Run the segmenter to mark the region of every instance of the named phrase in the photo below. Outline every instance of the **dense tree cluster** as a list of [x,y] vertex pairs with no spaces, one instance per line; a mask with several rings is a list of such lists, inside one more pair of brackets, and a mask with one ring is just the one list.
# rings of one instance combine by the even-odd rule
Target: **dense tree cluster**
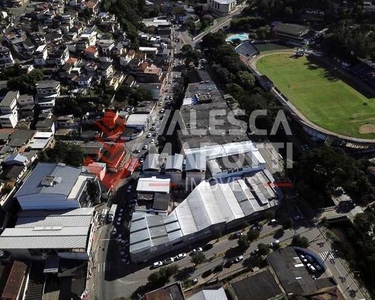
[[136,105],[140,102],[145,101],[151,101],[152,99],[152,94],[150,90],[142,87],[131,87],[124,85],[122,85],[117,91],[115,97],[116,100],[120,102],[127,100],[130,105]]
[[[36,69],[27,74],[22,75],[9,78],[5,78],[8,79],[7,85],[10,90],[19,90],[21,94],[27,93],[30,94],[34,94],[35,90],[35,83],[43,79],[43,71],[39,69]],[[7,75],[12,75],[11,73]]]
[[208,58],[212,63],[212,68],[219,81],[226,86],[227,91],[232,95],[239,104],[241,108],[245,110],[248,115],[253,111],[259,109],[267,109],[268,115],[257,118],[258,128],[269,128],[275,117],[278,107],[276,107],[276,102],[272,93],[267,92],[256,86],[254,76],[249,72],[247,68],[241,60],[239,56],[234,50],[233,46],[226,43],[224,33],[220,32],[206,34],[201,43],[201,47],[205,50]]
[[348,22],[340,22],[339,24],[333,25],[329,33],[324,37],[323,42],[323,46],[330,54],[339,56],[345,59],[352,60],[358,57],[365,58],[375,59],[375,32],[369,30],[368,26],[355,26],[354,29],[352,24]]
[[148,282],[151,284],[158,284],[163,285],[169,281],[170,277],[177,273],[178,273],[179,269],[178,265],[174,264],[172,264],[172,265],[160,268],[159,271],[154,272],[149,275],[148,278]]
[[71,143],[65,143],[58,140],[53,148],[42,151],[39,155],[39,160],[42,162],[52,162],[56,163],[60,162],[64,163],[68,165],[77,167],[82,165],[85,158],[85,154],[82,148],[78,145]]
[[370,292],[374,295],[375,293],[375,274],[373,271],[375,268],[375,231],[374,227],[375,221],[375,210],[373,206],[364,213],[356,215],[354,222],[354,228],[350,228],[347,230],[350,243],[346,241],[340,242],[340,247],[341,253],[351,265],[351,269],[355,271],[356,277],[360,276],[361,280],[365,283]]
[[296,188],[302,197],[310,207],[315,209],[324,207],[328,202],[329,196],[332,192],[339,187],[343,187],[345,191],[361,199],[369,192],[370,184],[366,175],[361,168],[360,163],[349,157],[345,153],[342,149],[333,147],[324,146],[312,150],[303,154],[296,163],[293,169],[289,170],[290,176],[296,179]]

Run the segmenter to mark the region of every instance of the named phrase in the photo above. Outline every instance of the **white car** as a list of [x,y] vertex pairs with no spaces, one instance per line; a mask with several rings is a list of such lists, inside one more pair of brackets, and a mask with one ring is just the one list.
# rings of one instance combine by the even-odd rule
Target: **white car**
[[280,241],[278,240],[274,240],[276,241],[271,242],[269,246],[272,247],[277,247],[275,246],[279,245]]
[[314,266],[312,266],[309,262],[307,265],[308,269],[312,272],[315,272],[316,270]]
[[162,114],[166,111],[163,109],[161,109],[160,112]]
[[141,163],[145,162],[144,161],[143,157],[142,159],[141,157],[139,161],[141,162],[139,163]]
[[161,261],[156,261],[158,262],[154,262],[152,266],[153,269],[156,268],[163,266],[163,262]]
[[203,252],[203,249],[200,247],[193,249],[191,253],[193,254],[199,252]]
[[153,134],[149,133],[146,135],[146,138],[150,138],[152,135]]
[[163,265],[167,265],[173,263],[174,262],[174,258],[170,257],[171,258],[168,258],[163,261]]
[[177,260],[179,260],[184,258],[188,255],[185,253],[181,253],[179,254],[174,258]]
[[154,144],[155,143],[155,139],[151,139],[151,144]]
[[143,150],[147,150],[148,149],[148,145],[144,145],[143,148]]
[[237,257],[236,256],[235,261],[236,263],[240,262],[245,258],[241,255]]

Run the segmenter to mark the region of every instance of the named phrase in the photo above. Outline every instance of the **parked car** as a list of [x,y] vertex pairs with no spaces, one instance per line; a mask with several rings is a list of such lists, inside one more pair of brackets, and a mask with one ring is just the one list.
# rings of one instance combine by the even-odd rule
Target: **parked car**
[[184,258],[188,255],[185,253],[181,253],[179,254],[174,258],[177,260],[179,260]]
[[229,260],[225,262],[223,266],[226,268],[230,268],[233,264],[233,261],[231,260]]
[[160,112],[162,114],[166,113],[165,112],[165,109],[161,109]]
[[316,272],[316,268],[312,265],[309,263],[307,265],[308,269],[312,272]]
[[304,219],[299,215],[295,215],[295,216],[292,218],[296,221]]
[[259,249],[256,249],[254,250],[249,254],[253,256],[258,255],[259,251]]
[[151,139],[150,143],[153,144],[155,143],[155,139]]
[[269,223],[271,225],[276,225],[278,223],[276,219],[271,219]]
[[151,267],[153,269],[158,268],[162,266],[163,266],[163,262],[161,261],[157,261],[156,263],[155,261]]
[[195,284],[199,283],[198,282],[198,280],[199,279],[196,278],[192,279],[192,283]]
[[143,150],[147,150],[148,149],[148,145],[144,145],[143,148]]
[[134,152],[135,153],[140,153],[140,150],[139,149],[135,149]]
[[211,275],[212,274],[212,270],[210,269],[208,270],[204,272],[203,272],[201,276],[203,277],[201,278],[205,278]]
[[191,253],[192,254],[194,254],[198,252],[203,252],[203,249],[200,247],[196,248],[194,248]]
[[153,134],[149,133],[146,135],[146,138],[150,138],[152,135]]
[[223,270],[223,266],[221,264],[216,266],[212,269],[213,273],[217,273],[222,271]]
[[301,254],[300,257],[300,258],[303,263],[307,263],[308,261],[305,256]]
[[272,242],[268,245],[271,247],[277,247],[275,246],[279,245],[280,241],[278,240],[276,240]]
[[306,259],[311,263],[312,262],[314,262],[314,258],[312,256],[308,255],[306,255]]
[[115,227],[114,226],[111,232],[111,235],[114,236],[117,234],[117,228]]
[[234,235],[235,238],[239,238],[245,234],[241,232],[236,232]]
[[173,263],[174,262],[174,258],[170,257],[171,258],[168,258],[163,261],[163,265],[167,265]]
[[119,226],[120,226],[122,222],[121,218],[120,216],[117,220],[116,224]]
[[154,126],[151,126],[150,130],[153,131],[157,128],[153,125]]
[[239,263],[240,262],[245,258],[241,255],[235,258],[235,263]]

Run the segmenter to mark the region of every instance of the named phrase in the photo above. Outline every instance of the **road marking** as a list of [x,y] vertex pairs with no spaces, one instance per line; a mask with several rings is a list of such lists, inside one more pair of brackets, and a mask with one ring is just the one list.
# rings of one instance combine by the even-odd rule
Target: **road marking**
[[323,251],[325,252],[320,252],[319,255],[323,260],[324,261],[330,259],[334,259],[336,258],[334,254],[330,251]]

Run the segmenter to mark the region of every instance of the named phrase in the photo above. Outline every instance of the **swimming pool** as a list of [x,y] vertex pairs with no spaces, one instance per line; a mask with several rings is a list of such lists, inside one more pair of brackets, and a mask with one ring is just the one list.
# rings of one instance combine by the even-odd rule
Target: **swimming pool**
[[241,40],[242,41],[249,39],[248,38],[248,34],[246,33],[242,33],[238,34],[232,35],[227,38],[226,39],[227,42],[231,42],[237,39]]

